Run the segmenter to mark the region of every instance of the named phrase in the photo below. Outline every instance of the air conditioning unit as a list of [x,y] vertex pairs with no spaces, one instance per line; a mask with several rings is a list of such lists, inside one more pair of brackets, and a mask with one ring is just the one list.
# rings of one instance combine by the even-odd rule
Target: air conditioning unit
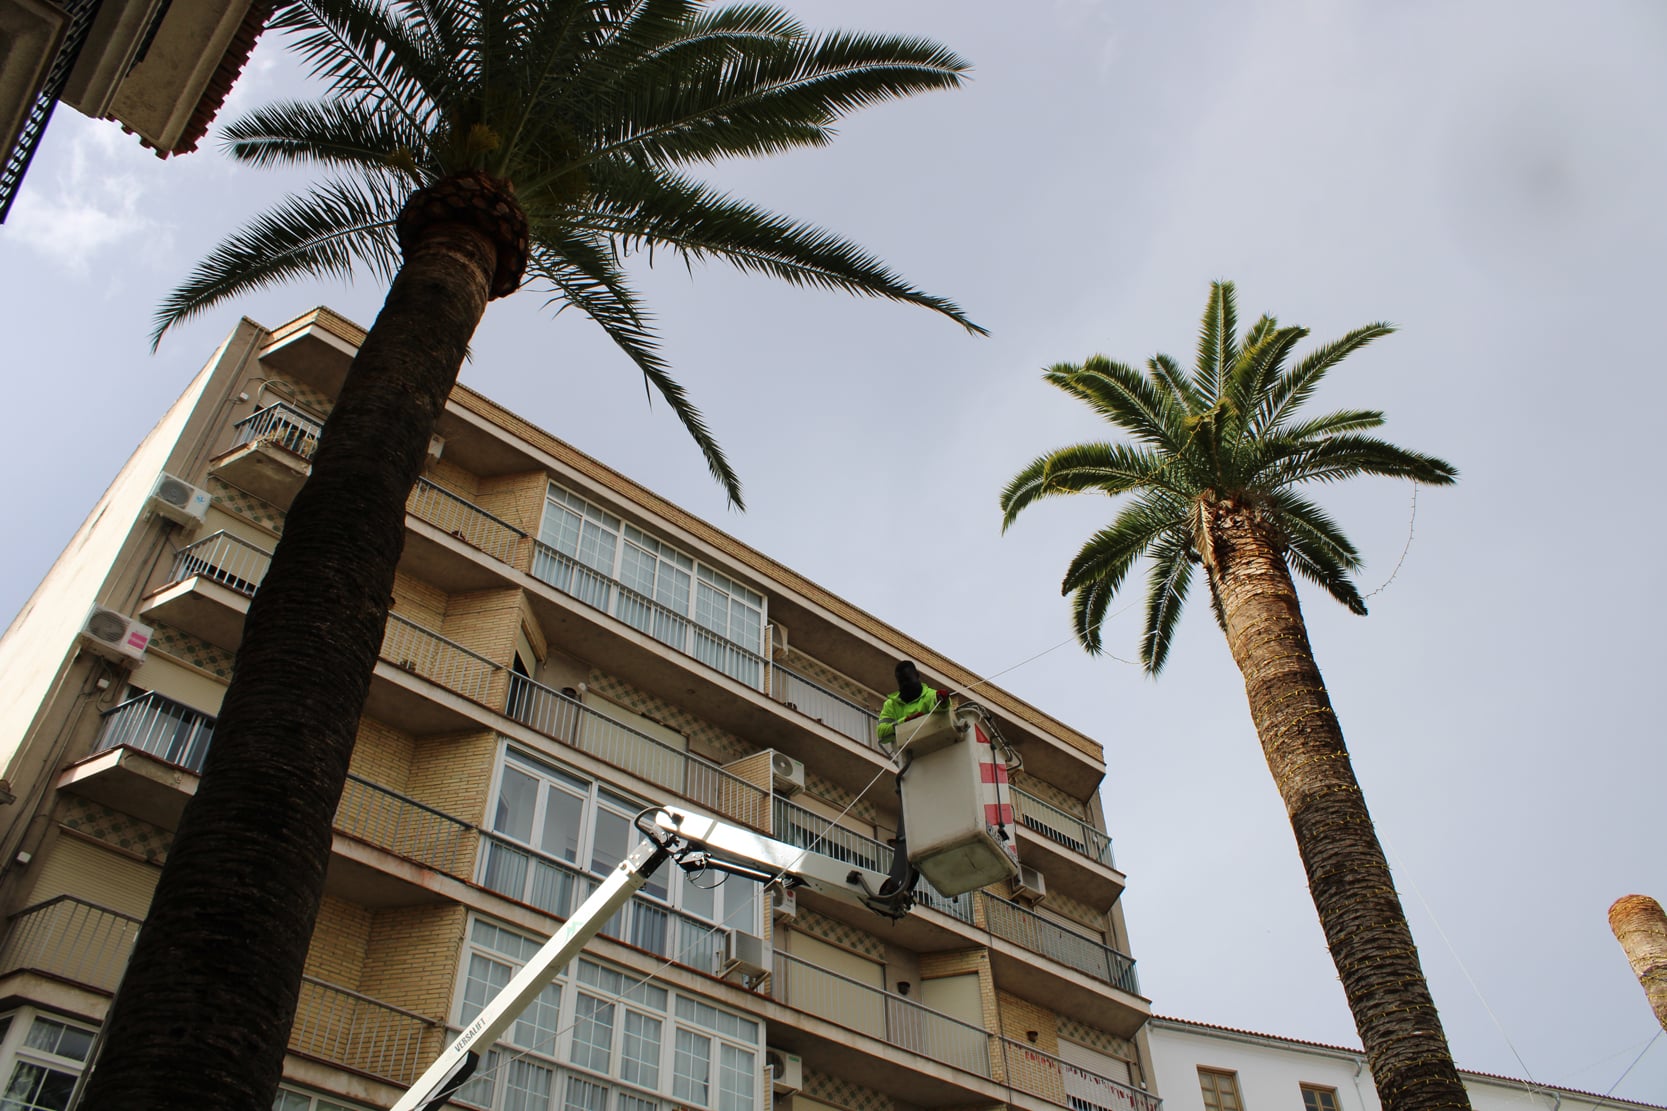
[[444,450],[445,442],[444,436],[432,435],[428,445],[427,452],[430,463],[437,463],[441,458]]
[[750,979],[761,977],[769,972],[769,944],[762,938],[753,934],[731,929],[718,934],[715,954],[716,974],[721,979]]
[[80,635],[81,644],[93,653],[119,663],[135,662],[143,659],[153,632],[152,628],[116,611],[95,605],[85,619]]
[[1046,897],[1046,883],[1044,875],[1039,869],[1021,864],[1019,868],[1019,874],[1010,880],[1011,893],[1016,900],[1029,904],[1034,904]]
[[804,789],[805,783],[804,766],[802,762],[779,752],[773,752],[771,756],[772,783],[775,791],[785,796],[790,796]]
[[771,906],[773,918],[777,920],[791,920],[796,917],[797,909],[797,894],[795,889],[779,885],[775,885],[770,888],[772,901]]
[[793,1094],[799,1092],[803,1085],[803,1072],[802,1059],[799,1055],[772,1048],[766,1050],[766,1062],[771,1072],[772,1089],[775,1094]]
[[209,492],[164,472],[158,477],[146,507],[158,515],[188,527],[194,527],[203,523],[213,497]]

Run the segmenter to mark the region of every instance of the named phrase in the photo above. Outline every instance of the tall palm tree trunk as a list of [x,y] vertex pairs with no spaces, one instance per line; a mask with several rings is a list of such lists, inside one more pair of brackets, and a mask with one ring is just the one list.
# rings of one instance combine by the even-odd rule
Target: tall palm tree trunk
[[1667,1030],[1667,915],[1658,901],[1646,896],[1634,894],[1618,898],[1608,910],[1608,920],[1636,975],[1660,1024]]
[[1288,812],[1318,914],[1385,1111],[1470,1107],[1450,1054],[1388,866],[1352,769],[1339,724],[1313,657],[1291,575],[1275,536],[1253,505],[1222,500],[1208,507],[1207,542],[1201,546],[1232,654],[1243,675],[1252,716],[1270,768]]
[[268,573],[253,601],[199,788],[185,810],[112,1012],[81,1107],[94,1111],[269,1111],[275,1094],[330,856],[332,819],[343,790],[357,726],[377,658],[404,536],[405,503],[486,302],[498,252],[485,233],[447,222],[422,230],[349,372],[319,444],[310,478],[293,503]]

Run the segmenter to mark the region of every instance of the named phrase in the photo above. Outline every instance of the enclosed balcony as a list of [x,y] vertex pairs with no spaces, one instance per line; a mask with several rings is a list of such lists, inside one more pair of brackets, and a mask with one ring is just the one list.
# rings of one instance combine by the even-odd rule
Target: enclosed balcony
[[322,429],[322,421],[286,402],[272,402],[235,424],[234,446],[211,461],[208,471],[222,481],[286,511],[311,471],[310,461]]

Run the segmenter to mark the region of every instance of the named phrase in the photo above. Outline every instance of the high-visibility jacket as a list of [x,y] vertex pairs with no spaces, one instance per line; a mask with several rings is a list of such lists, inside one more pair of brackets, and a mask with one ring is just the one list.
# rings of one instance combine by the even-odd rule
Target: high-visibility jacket
[[902,699],[900,692],[894,692],[886,698],[879,716],[877,733],[880,744],[889,746],[895,743],[895,731],[898,724],[912,716],[939,708],[947,710],[949,701],[945,698],[943,706],[938,707],[938,692],[932,688],[923,684],[920,695],[909,702]]

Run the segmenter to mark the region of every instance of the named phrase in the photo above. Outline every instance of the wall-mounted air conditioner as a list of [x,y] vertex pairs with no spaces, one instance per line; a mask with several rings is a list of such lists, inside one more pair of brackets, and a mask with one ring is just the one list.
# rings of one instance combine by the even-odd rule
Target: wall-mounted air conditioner
[[182,525],[193,528],[203,523],[213,496],[207,491],[166,473],[161,473],[158,478],[147,502],[147,508],[158,515]]
[[716,975],[724,979],[749,979],[763,976],[769,972],[769,945],[762,937],[731,928],[716,935],[717,944],[715,953]]
[[766,1061],[771,1071],[772,1090],[776,1094],[794,1094],[801,1090],[803,1083],[803,1072],[802,1059],[799,1055],[768,1047],[766,1054]]
[[87,615],[80,633],[81,643],[87,650],[118,663],[130,663],[142,660],[153,632],[152,628],[114,610],[95,605]]
[[1045,898],[1047,889],[1044,875],[1039,869],[1020,864],[1018,875],[1012,878],[1010,882],[1012,895],[1016,900],[1029,904],[1033,904]]
[[772,901],[771,906],[773,918],[777,920],[791,920],[796,917],[797,909],[797,894],[795,889],[779,885],[770,887]]
[[802,762],[779,752],[773,752],[771,758],[772,781],[775,791],[785,796],[790,796],[804,789],[805,783],[804,766]]

